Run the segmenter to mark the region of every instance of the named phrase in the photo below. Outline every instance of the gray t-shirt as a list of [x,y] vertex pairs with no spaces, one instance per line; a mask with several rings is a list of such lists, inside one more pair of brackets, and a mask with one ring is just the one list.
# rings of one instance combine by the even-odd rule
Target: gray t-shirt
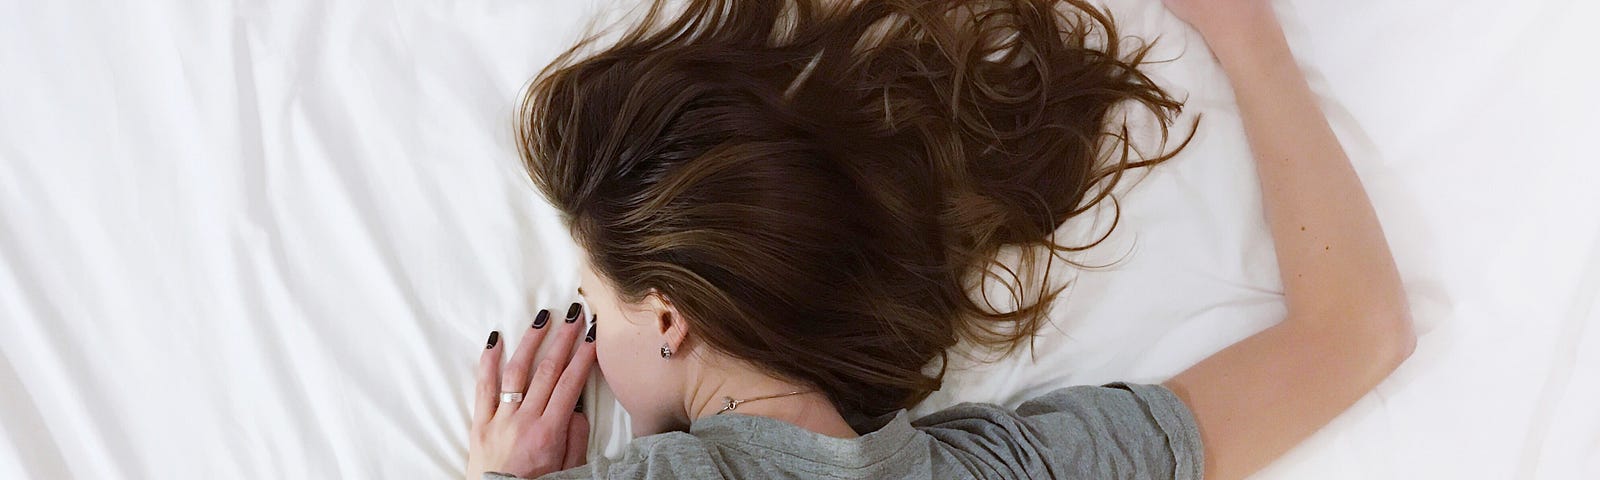
[[[634,439],[619,459],[597,458],[585,466],[539,477],[549,479],[871,478],[969,478],[1202,479],[1204,453],[1191,411],[1169,390],[1159,385],[1117,383],[1100,386],[1075,386],[1059,389],[1021,404],[1015,411],[991,404],[962,403],[911,422],[904,410],[874,420],[859,438],[845,439],[823,435],[774,419],[732,413],[698,419],[687,432],[672,432]],[[484,480],[502,480],[514,478],[491,473]]]

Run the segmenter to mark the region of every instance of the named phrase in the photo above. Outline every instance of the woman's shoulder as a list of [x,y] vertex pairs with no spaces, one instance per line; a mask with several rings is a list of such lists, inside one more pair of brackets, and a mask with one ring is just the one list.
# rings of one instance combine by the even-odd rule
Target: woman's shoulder
[[[967,464],[977,461],[995,469],[1021,475],[1049,472],[1076,472],[1084,478],[1122,478],[1117,472],[1143,472],[1154,478],[1199,478],[1203,470],[1203,455],[1197,426],[1191,412],[1171,390],[1161,385],[1116,382],[1102,385],[1081,385],[1057,388],[1023,402],[1015,409],[988,403],[961,403],[914,420],[913,426],[936,439],[948,451],[944,453]],[[997,451],[1017,454],[1004,457],[984,453]],[[997,444],[1009,447],[995,450]]]

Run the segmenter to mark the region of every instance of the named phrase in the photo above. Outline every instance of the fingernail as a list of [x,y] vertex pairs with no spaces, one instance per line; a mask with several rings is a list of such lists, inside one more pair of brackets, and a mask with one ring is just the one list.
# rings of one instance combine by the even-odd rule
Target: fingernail
[[547,324],[549,316],[549,311],[546,309],[541,309],[532,324],[532,328],[537,329],[541,329]]
[[499,333],[496,329],[496,331],[492,331],[488,338],[487,343],[485,349],[490,349],[494,347],[498,342],[499,337]]
[[579,303],[575,302],[572,303],[567,312],[565,320],[566,323],[574,323],[580,315],[581,311],[581,307]]
[[596,329],[596,325],[591,324],[585,336],[585,342],[589,343],[593,343],[595,341]]

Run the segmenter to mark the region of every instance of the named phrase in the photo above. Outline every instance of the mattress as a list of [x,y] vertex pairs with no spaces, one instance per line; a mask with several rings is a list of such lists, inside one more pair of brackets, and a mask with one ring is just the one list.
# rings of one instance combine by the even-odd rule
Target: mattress
[[[525,329],[535,311],[576,301],[575,249],[550,207],[537,196],[517,162],[508,123],[522,84],[587,28],[585,20],[618,8],[610,2],[549,0],[428,2],[102,2],[0,0],[0,478],[459,478],[465,465],[474,363],[488,331]],[[1600,108],[1600,2],[1449,0],[1277,1],[1292,46],[1376,207],[1407,288],[1420,336],[1416,354],[1370,395],[1263,472],[1258,478],[1600,478],[1600,155],[1593,149]],[[1052,321],[1027,354],[988,363],[965,362],[914,413],[923,414],[964,400],[1015,404],[1052,388],[1120,380],[1156,382],[1283,317],[1282,290],[1252,165],[1228,84],[1199,37],[1152,0],[1108,0],[1126,34],[1158,39],[1152,76],[1188,101],[1185,115],[1203,115],[1195,142],[1178,158],[1149,172],[1121,193],[1122,223],[1095,256],[1116,266],[1070,272],[1071,287],[1051,312]],[[625,415],[598,378],[586,396],[594,427],[591,454],[617,454],[629,439]],[[1084,236],[1107,223],[1104,211],[1063,225],[1067,236]]]

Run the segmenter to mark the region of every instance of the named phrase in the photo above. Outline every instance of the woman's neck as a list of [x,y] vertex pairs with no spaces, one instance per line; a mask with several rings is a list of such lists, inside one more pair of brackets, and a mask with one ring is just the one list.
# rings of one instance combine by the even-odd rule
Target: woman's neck
[[726,413],[767,417],[795,425],[806,430],[838,438],[855,438],[859,436],[845,420],[825,394],[808,387],[779,379],[746,368],[732,367],[711,369],[715,373],[693,375],[684,399],[684,406],[690,421],[714,415],[723,410],[726,404],[725,398],[743,400],[798,391],[805,393],[738,403],[737,408]]

